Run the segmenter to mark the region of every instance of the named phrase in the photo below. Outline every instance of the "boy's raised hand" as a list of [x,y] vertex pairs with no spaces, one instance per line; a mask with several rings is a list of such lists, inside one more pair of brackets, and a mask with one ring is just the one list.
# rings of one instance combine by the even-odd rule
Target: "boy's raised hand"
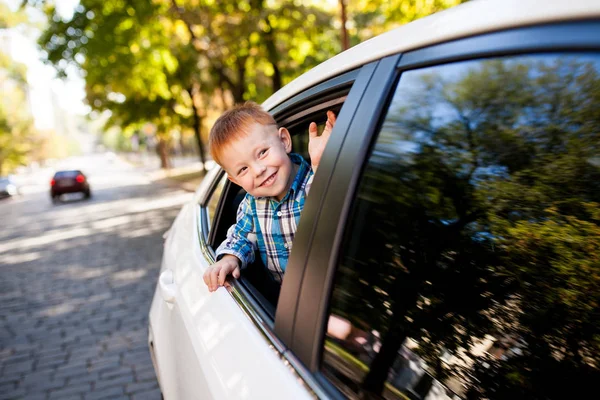
[[217,290],[219,286],[223,286],[227,275],[231,274],[236,279],[240,277],[239,259],[232,255],[227,254],[222,258],[206,270],[203,276],[203,279],[210,292]]
[[331,111],[327,111],[327,119],[325,127],[321,135],[319,137],[318,134],[317,124],[313,121],[309,127],[309,144],[308,148],[311,161],[313,172],[316,172],[321,160],[322,155],[330,136],[331,132],[336,121],[336,115]]

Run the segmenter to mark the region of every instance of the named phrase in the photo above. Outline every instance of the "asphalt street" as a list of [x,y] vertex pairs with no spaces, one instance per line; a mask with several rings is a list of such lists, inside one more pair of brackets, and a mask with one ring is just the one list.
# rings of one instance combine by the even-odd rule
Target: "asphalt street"
[[193,194],[165,181],[152,181],[150,174],[112,157],[95,155],[85,158],[75,159],[54,168],[84,167],[92,188],[92,198],[88,200],[74,196],[54,205],[50,200],[48,171],[40,171],[29,179],[20,196],[0,200],[0,399],[161,399],[147,346],[148,312],[158,276],[162,254],[163,233],[167,230],[184,202],[189,200]]

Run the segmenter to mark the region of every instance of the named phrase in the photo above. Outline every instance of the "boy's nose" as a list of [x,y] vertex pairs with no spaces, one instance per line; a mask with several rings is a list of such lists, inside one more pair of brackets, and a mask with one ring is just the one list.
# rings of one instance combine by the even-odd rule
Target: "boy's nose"
[[257,177],[261,176],[266,170],[266,166],[263,165],[259,163],[255,163],[253,167],[254,172]]

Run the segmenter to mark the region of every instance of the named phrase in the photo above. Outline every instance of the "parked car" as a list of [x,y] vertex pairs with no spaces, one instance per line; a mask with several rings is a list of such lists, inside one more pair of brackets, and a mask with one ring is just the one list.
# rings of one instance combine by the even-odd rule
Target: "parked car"
[[600,2],[583,0],[505,1],[474,1],[414,22],[353,47],[300,76],[261,105],[292,133],[295,151],[305,154],[309,121],[324,121],[326,109],[337,113],[337,121],[306,202],[281,288],[271,284],[260,265],[252,265],[226,287],[210,294],[201,276],[215,260],[215,251],[234,222],[241,191],[218,166],[211,170],[165,235],[162,265],[149,316],[149,348],[164,399],[384,398],[389,399],[523,398],[532,399],[584,398],[595,392],[600,376],[600,263],[600,152]]
[[5,177],[0,177],[0,198],[8,197],[13,196],[18,194],[18,188],[17,184],[14,179],[10,175]]
[[64,194],[78,193],[82,193],[85,198],[91,198],[91,189],[87,177],[79,170],[62,170],[55,173],[50,183],[50,193],[52,201],[55,202]]

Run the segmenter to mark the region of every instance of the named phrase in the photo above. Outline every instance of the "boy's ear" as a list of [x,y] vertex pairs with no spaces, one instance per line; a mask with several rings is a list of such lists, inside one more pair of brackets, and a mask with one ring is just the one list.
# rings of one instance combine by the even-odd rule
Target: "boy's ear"
[[292,150],[292,143],[291,136],[289,132],[286,128],[282,127],[283,128],[279,128],[278,134],[286,152],[286,153],[290,153]]
[[232,177],[228,174],[226,174],[228,179],[229,180],[239,186],[242,186],[235,180],[236,179]]

